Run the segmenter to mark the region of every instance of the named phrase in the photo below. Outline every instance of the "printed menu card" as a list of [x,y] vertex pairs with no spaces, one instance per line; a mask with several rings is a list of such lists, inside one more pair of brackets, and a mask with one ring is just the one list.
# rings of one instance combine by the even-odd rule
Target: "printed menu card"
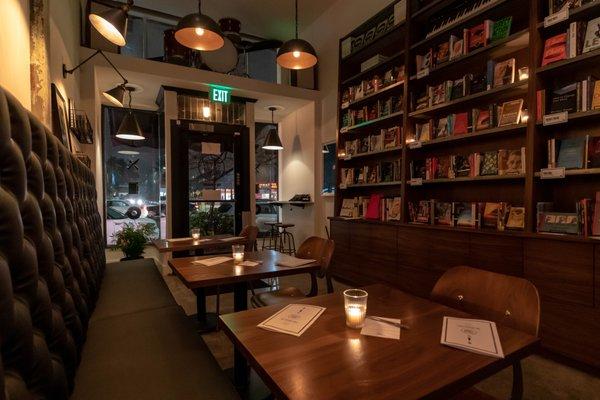
[[450,317],[445,316],[443,320],[441,343],[448,346],[480,354],[500,358],[504,358],[503,351],[495,323],[491,321]]
[[325,308],[317,306],[304,304],[290,304],[285,307],[258,325],[258,327],[271,331],[293,335],[299,337],[314,323],[325,310]]

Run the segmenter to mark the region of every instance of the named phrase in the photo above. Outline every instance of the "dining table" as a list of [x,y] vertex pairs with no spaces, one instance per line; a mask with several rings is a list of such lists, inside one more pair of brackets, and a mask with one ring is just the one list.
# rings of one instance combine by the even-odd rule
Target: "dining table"
[[237,244],[245,244],[249,240],[245,237],[224,234],[222,235],[217,235],[201,237],[197,239],[193,239],[192,237],[186,238],[158,239],[152,241],[152,245],[157,249],[159,253],[170,253],[184,251],[201,251],[218,248],[223,248]]
[[240,387],[248,384],[248,363],[269,388],[275,398],[299,400],[318,399],[323,400],[449,398],[531,354],[539,344],[539,338],[497,323],[498,332],[505,358],[495,358],[449,347],[440,343],[444,316],[464,318],[478,318],[469,314],[399,290],[383,284],[376,284],[362,288],[368,292],[367,315],[400,319],[403,326],[399,340],[361,335],[361,330],[348,328],[345,323],[344,299],[342,292],[301,299],[297,303],[325,307],[325,312],[299,337],[263,329],[256,326],[283,308],[281,304],[219,316],[219,322],[222,329],[245,359],[237,359],[236,385]]

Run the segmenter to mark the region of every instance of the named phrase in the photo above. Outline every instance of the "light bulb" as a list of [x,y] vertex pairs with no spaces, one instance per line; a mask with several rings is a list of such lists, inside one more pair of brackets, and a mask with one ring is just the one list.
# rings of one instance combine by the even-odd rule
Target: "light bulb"
[[294,58],[300,58],[301,52],[299,51],[293,51],[292,54]]
[[205,32],[203,28],[198,28],[200,27],[196,28],[195,27],[195,31],[196,35],[201,36],[203,36]]
[[211,114],[211,110],[210,107],[206,106],[204,106],[203,109],[203,117],[206,118],[210,118]]

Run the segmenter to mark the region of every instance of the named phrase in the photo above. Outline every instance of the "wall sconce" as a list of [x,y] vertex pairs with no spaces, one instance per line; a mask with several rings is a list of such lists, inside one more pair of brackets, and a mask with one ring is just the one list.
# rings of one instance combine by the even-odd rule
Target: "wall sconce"
[[119,7],[110,9],[101,13],[90,13],[88,17],[92,25],[102,36],[112,43],[121,47],[126,45],[126,38],[128,17],[128,13],[133,5],[133,0],[128,0],[127,3]]

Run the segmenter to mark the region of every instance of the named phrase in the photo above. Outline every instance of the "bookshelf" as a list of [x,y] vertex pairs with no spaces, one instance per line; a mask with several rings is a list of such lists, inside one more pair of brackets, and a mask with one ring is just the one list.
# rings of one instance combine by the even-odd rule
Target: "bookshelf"
[[[584,337],[600,327],[585,326],[581,321],[600,320],[600,238],[581,234],[558,234],[538,231],[537,203],[553,203],[555,211],[575,213],[578,200],[592,198],[600,189],[600,166],[584,165],[580,168],[567,168],[562,179],[542,179],[541,171],[549,165],[548,141],[600,137],[600,109],[572,109],[555,125],[544,123],[543,115],[552,115],[548,91],[585,80],[590,74],[600,79],[600,48],[542,66],[545,40],[563,32],[574,22],[600,17],[600,0],[590,1],[570,11],[547,27],[543,20],[549,16],[549,0],[486,0],[479,2],[460,0],[407,0],[406,20],[361,50],[339,60],[339,112],[338,149],[344,149],[346,141],[360,139],[378,130],[397,125],[402,127],[401,143],[392,148],[338,157],[337,171],[382,161],[400,160],[400,179],[391,182],[365,183],[337,186],[334,215],[331,219],[331,236],[336,242],[333,268],[335,277],[351,284],[366,284],[382,280],[418,295],[428,296],[435,281],[446,269],[456,265],[471,265],[499,272],[523,276],[536,283],[544,303],[542,319],[550,321],[541,331],[548,349],[600,368],[600,349]],[[475,228],[411,222],[409,204],[432,199],[441,202],[486,204],[498,201],[524,210],[523,229],[492,228],[481,225]],[[517,174],[434,177],[420,180],[411,176],[415,161],[498,151],[521,151],[526,155]],[[472,117],[472,111],[520,99],[529,117],[504,125],[497,122],[474,130],[472,120],[466,132],[419,138],[418,129],[431,122],[434,132],[440,120],[466,112]],[[424,93],[446,81],[456,81],[466,74],[486,74],[488,61],[499,63],[514,58],[515,78],[504,84],[491,86],[419,108],[414,107]],[[419,70],[416,58],[438,49],[452,35],[457,36],[488,19],[496,22],[512,16],[510,30],[505,36],[452,58]],[[401,197],[401,215],[399,220],[347,219],[340,217],[343,199],[368,196],[378,193],[385,198]],[[403,79],[342,107],[345,87],[384,73],[389,67],[404,65]],[[402,107],[391,114],[349,125],[342,118],[345,108],[362,107],[391,94],[402,98]],[[344,42],[369,30],[401,1],[393,1],[390,5],[340,40],[340,56]],[[440,16],[449,16],[458,3],[481,5],[463,18],[440,20]],[[581,334],[575,343],[558,322],[569,320]],[[366,251],[370,254],[386,253],[377,257],[377,265],[367,269],[361,262]],[[377,54],[388,57],[362,71],[359,64]],[[537,93],[544,89],[546,107],[538,118],[538,106],[543,105]],[[517,71],[526,66],[528,74],[521,79]],[[432,24],[442,27],[434,31]]]

